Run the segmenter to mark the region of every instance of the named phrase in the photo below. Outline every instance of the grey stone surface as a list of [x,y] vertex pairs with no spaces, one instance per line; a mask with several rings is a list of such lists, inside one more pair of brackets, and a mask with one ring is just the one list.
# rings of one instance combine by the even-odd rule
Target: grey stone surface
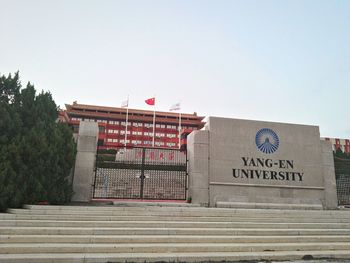
[[92,122],[80,121],[79,130],[79,136],[88,136],[95,137],[98,132],[98,124],[96,122]]
[[74,173],[73,184],[73,188],[74,194],[72,198],[72,202],[89,202],[92,198],[91,194],[94,175],[94,170],[97,147],[98,133],[98,127],[97,123],[93,122],[80,122],[79,133],[77,143],[77,153]]
[[209,205],[209,176],[208,169],[209,161],[208,163],[209,154],[208,149],[209,135],[209,131],[194,131],[188,136],[187,141],[188,147],[187,152],[188,150],[189,165],[188,169],[191,176],[189,176],[189,197],[191,197],[193,203],[198,204],[205,206]]
[[77,144],[77,151],[80,152],[92,152],[96,150],[96,136],[92,136],[82,135],[84,136],[79,136],[79,138]]
[[334,163],[333,153],[331,143],[326,141],[321,141],[322,150],[323,170],[325,189],[325,203],[324,205],[326,209],[333,209],[337,207],[338,201],[337,199],[336,184],[335,172]]
[[[318,206],[322,205],[326,209],[333,209],[337,207],[333,157],[331,148],[320,141],[319,127],[315,126],[280,123],[209,117],[204,130],[191,133],[188,138],[189,176],[189,192],[194,203],[206,204],[208,195],[210,206],[215,206],[217,202],[223,202],[270,203],[290,205],[298,205],[305,204]],[[272,129],[279,136],[279,148],[274,152],[269,154],[259,151],[256,145],[255,138],[258,131],[264,128]],[[233,176],[234,170],[257,170],[261,172],[258,178],[254,176]],[[275,177],[263,176],[263,172],[268,174],[272,172],[282,172],[286,175],[284,180],[279,180]],[[257,159],[270,162],[271,166],[265,164],[249,165],[245,164],[247,158],[255,160],[255,164]],[[208,194],[203,194],[207,188],[207,177],[208,179]],[[288,160],[290,166],[285,166]]]

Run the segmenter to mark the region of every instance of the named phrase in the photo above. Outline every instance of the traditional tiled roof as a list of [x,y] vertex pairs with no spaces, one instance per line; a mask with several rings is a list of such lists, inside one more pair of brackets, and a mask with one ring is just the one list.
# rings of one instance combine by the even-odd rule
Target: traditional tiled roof
[[[126,108],[111,107],[91,105],[81,104],[75,102],[72,104],[65,104],[67,113],[70,117],[75,116],[82,116],[89,117],[111,119],[125,119],[126,113]],[[153,111],[147,110],[142,110],[129,108],[128,111],[129,120],[150,122],[153,118]],[[181,113],[181,120],[183,124],[199,126],[197,127],[201,128],[204,124],[203,122],[204,116],[199,116],[195,113],[191,114],[185,113]],[[178,122],[179,114],[178,112],[170,112],[156,111],[156,117],[158,121],[166,123],[174,123]]]

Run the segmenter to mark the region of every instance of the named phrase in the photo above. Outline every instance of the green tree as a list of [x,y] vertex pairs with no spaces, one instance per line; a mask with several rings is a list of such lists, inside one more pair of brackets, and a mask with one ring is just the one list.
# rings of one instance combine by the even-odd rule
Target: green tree
[[335,156],[340,158],[349,159],[350,159],[350,155],[345,152],[343,152],[339,147],[335,152]]
[[0,210],[4,210],[8,207],[18,207],[26,203],[35,203],[39,201],[48,201],[53,204],[62,204],[70,201],[72,193],[72,187],[69,178],[75,159],[75,145],[72,134],[72,130],[65,124],[57,122],[58,109],[49,92],[42,92],[37,95],[34,86],[29,83],[22,90],[18,72],[13,75],[0,76]]

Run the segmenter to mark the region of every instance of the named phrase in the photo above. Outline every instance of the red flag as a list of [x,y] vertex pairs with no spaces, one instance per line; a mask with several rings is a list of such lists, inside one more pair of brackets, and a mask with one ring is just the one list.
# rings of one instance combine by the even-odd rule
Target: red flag
[[146,104],[154,106],[152,105],[155,105],[155,97],[151,98],[150,98],[146,100],[145,99]]

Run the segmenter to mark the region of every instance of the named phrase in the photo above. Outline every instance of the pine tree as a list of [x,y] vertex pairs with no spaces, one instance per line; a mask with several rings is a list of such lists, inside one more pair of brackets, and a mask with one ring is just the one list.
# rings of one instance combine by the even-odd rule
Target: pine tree
[[73,140],[72,131],[66,124],[57,123],[58,109],[49,92],[42,92],[37,95],[34,86],[29,83],[22,90],[18,72],[13,76],[1,76],[0,81],[0,210],[4,210],[8,207],[18,207],[25,203],[33,204],[39,201],[48,201],[54,204],[61,204],[69,202],[72,192],[72,186],[69,179],[75,159],[75,144]]

